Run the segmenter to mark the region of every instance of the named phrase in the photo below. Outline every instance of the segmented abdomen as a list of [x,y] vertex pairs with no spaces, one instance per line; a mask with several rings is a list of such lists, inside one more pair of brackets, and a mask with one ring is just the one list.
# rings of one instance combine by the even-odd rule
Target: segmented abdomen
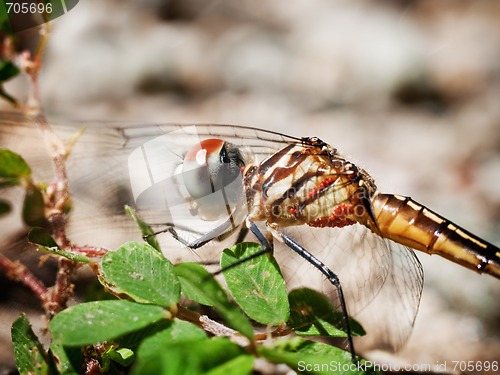
[[481,273],[487,273],[500,279],[500,249],[469,232],[420,204],[408,197],[396,195],[377,193],[372,199],[373,214],[376,224],[367,224],[372,230],[384,237],[418,250],[431,254],[437,254],[461,265]]

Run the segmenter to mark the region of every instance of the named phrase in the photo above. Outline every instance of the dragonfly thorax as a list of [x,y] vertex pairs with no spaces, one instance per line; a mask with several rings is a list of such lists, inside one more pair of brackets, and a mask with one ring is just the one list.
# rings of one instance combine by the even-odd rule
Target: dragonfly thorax
[[247,171],[245,175],[250,219],[283,227],[287,226],[307,224],[311,226],[330,227],[342,227],[362,220],[369,204],[369,197],[375,192],[376,188],[370,176],[363,170],[348,161],[333,148],[317,138],[304,138],[301,143],[291,144]]

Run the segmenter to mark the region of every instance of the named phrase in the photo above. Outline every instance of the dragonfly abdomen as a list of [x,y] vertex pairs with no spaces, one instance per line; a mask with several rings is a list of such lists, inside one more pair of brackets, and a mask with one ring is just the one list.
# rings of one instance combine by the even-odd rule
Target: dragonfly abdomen
[[408,197],[396,195],[379,193],[372,198],[373,216],[376,221],[375,228],[370,228],[382,236],[409,247],[431,254],[437,254],[461,265],[481,273],[487,273],[500,279],[500,249],[476,236]]

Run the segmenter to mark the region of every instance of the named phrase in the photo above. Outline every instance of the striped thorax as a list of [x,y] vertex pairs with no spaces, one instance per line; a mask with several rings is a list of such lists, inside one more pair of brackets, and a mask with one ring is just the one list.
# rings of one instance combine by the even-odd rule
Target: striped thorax
[[250,166],[245,173],[245,183],[249,207],[249,218],[254,221],[263,221],[281,227],[306,224],[319,227],[341,227],[365,220],[366,211],[369,207],[369,199],[376,189],[372,179],[367,173],[348,161],[332,147],[315,137],[313,138],[304,138],[301,143],[291,144],[268,158],[258,165]]

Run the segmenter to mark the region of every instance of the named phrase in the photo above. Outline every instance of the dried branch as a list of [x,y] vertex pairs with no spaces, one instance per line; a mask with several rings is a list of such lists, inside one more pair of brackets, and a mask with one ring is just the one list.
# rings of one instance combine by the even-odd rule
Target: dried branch
[[215,321],[206,316],[193,311],[187,309],[181,306],[178,306],[178,311],[177,316],[182,319],[193,323],[207,332],[209,332],[216,336],[223,336],[230,337],[231,341],[243,347],[250,347],[252,344],[248,338],[242,335],[238,332]]

